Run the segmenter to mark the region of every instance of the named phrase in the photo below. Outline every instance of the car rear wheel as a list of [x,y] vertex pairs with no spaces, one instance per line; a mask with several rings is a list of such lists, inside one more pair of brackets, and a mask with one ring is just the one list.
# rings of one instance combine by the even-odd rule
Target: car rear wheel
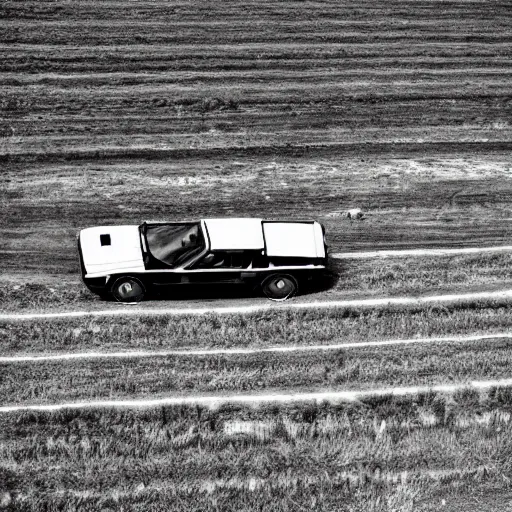
[[115,281],[112,287],[112,295],[118,302],[130,304],[138,303],[143,300],[146,291],[143,284],[138,279],[131,277],[121,277]]
[[262,284],[262,290],[266,297],[275,301],[283,301],[288,299],[295,295],[298,289],[297,281],[292,276],[283,274],[276,274],[268,277]]

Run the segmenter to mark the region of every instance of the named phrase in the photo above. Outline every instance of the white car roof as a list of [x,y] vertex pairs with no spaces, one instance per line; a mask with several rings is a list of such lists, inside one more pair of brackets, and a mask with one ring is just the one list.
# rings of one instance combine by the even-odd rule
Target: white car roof
[[283,257],[303,257],[312,258],[325,257],[325,251],[322,228],[316,221],[266,221],[259,218],[232,218],[228,219],[204,219],[210,241],[210,250],[262,250],[266,248],[268,256]]
[[307,257],[312,258],[325,257],[322,227],[315,221],[269,221],[258,218],[211,218],[202,220],[208,234],[210,250],[261,250],[266,249],[268,256],[281,257]]
[[231,218],[227,219],[204,219],[209,238],[211,250],[261,250],[265,247],[263,236],[262,219],[256,218]]

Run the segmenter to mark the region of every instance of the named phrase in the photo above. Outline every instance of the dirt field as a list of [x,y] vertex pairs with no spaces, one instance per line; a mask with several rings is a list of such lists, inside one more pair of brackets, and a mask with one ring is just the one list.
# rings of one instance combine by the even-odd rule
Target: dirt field
[[[1,85],[3,89],[0,149],[3,176],[0,265],[10,273],[29,269],[31,273],[77,273],[74,232],[90,224],[226,215],[255,215],[317,218],[327,225],[332,250],[495,244],[510,239],[511,163],[509,159],[512,105],[510,90],[512,31],[509,23],[510,7],[505,3],[446,2],[401,0],[390,2],[206,2],[77,2],[3,2],[0,8],[3,30]],[[345,222],[339,214],[354,206],[369,212],[365,222]]]
[[[0,4],[0,208],[0,309],[4,312],[56,311],[106,308],[79,283],[75,233],[90,225],[234,215],[273,218],[314,218],[326,225],[330,252],[511,245],[512,191],[512,4],[498,0],[210,1],[6,0]],[[141,411],[79,411],[16,413],[0,416],[0,510],[162,510],[338,510],[355,511],[506,510],[510,495],[510,390],[495,389],[476,397],[471,389],[451,396],[370,399],[342,406],[284,405],[260,409],[231,406],[216,412],[194,407],[172,407]],[[324,353],[192,356],[121,360],[2,363],[0,370],[0,405],[69,402],[76,399],[142,397],[231,392],[370,389],[376,386],[463,383],[473,380],[510,377],[511,340],[506,338],[490,341],[349,349]],[[512,323],[508,301],[479,301],[465,304],[314,311],[273,311],[247,315],[37,320],[0,323],[0,355],[64,353],[93,350],[286,346],[510,332]],[[477,292],[512,288],[511,254],[486,254],[335,261],[332,266],[340,280],[299,300],[321,300]],[[254,304],[258,299],[174,296],[170,306]],[[366,219],[352,222],[343,215],[349,208],[362,208]],[[160,307],[165,301],[151,301],[147,307]]]

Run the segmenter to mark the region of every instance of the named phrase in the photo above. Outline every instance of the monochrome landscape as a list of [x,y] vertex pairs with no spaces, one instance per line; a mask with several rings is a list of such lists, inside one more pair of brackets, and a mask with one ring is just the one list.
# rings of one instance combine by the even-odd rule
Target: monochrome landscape
[[[0,510],[250,511],[506,511],[512,499],[512,158],[512,4],[504,0],[227,0],[220,2],[189,0],[3,0],[0,4],[0,206]],[[213,217],[259,217],[269,219],[314,219],[326,226],[330,279],[283,303],[213,291],[155,297],[131,307],[92,295],[81,282],[76,235],[84,227]]]

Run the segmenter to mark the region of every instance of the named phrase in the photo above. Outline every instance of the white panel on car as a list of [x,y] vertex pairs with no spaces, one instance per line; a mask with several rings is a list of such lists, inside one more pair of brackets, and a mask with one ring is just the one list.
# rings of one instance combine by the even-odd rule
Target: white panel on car
[[261,219],[247,218],[237,218],[233,219],[208,219],[204,221],[207,229],[210,242],[210,250],[255,250],[264,248],[264,243]]
[[322,258],[326,257],[325,239],[324,235],[324,231],[322,227],[318,222],[314,222],[315,230],[315,240],[317,253],[317,257]]
[[267,253],[271,257],[307,257],[311,258],[324,257],[323,236],[321,238],[321,246],[318,248],[319,238],[318,229],[322,234],[321,227],[318,223],[268,222],[264,222],[263,227]]
[[113,273],[121,271],[144,271],[144,267],[139,230],[139,226],[105,226],[85,229],[80,232],[80,240],[84,263],[87,274],[100,274]]

